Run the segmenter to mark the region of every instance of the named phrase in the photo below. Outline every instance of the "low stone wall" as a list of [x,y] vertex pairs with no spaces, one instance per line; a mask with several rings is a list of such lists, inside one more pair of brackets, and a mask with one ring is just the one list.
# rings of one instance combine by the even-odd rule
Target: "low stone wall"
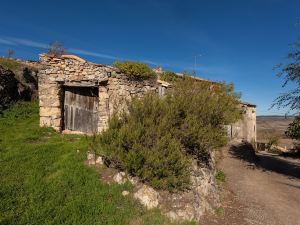
[[152,79],[146,80],[134,80],[130,79],[116,68],[110,66],[91,63],[72,55],[64,55],[59,58],[52,57],[42,54],[40,58],[43,68],[39,73],[39,91],[40,113],[40,125],[42,126],[53,127],[56,131],[61,131],[63,127],[63,110],[64,86],[76,86],[87,87],[91,86],[99,88],[98,133],[107,128],[107,124],[110,117],[114,112],[124,109],[127,100],[129,100],[134,96],[141,96],[150,91],[156,91],[156,80]]

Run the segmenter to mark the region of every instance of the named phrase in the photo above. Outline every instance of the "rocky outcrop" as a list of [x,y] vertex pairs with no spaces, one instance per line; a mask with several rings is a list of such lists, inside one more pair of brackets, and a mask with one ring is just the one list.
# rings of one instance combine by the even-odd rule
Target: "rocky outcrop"
[[[218,190],[215,178],[215,170],[212,161],[210,167],[206,165],[199,165],[195,159],[190,166],[190,176],[191,184],[188,190],[176,192],[172,192],[161,190],[156,190],[147,184],[142,182],[138,177],[134,177],[112,168],[107,168],[104,170],[106,174],[105,176],[101,175],[103,181],[109,184],[114,183],[121,185],[127,182],[131,183],[134,187],[131,195],[127,190],[122,192],[122,196],[131,196],[147,209],[159,208],[162,214],[175,221],[201,221],[201,217],[206,213],[213,213],[215,209],[219,207],[220,205]],[[93,163],[86,163],[90,165],[95,165],[95,160],[97,157],[95,154],[88,152],[87,157],[87,161]],[[98,165],[104,165],[103,163]],[[101,158],[102,162],[103,158]]]
[[20,98],[20,94],[18,91],[20,84],[16,78],[13,72],[5,69],[0,65],[0,110],[6,107],[10,102],[18,100]]
[[[37,76],[38,72],[41,67],[38,62],[33,62],[18,60],[4,58],[0,58],[0,109],[6,108],[8,104],[14,101],[22,100],[27,101],[34,100],[32,99],[37,99],[38,95],[38,91]],[[4,66],[1,65],[8,65]]]
[[190,189],[183,192],[175,193],[161,192],[159,200],[160,208],[163,214],[173,220],[177,220],[182,221],[186,220],[191,221],[199,221],[205,212],[213,212],[219,205],[218,191],[215,179],[215,174],[214,170],[209,169],[206,167],[199,166],[195,160],[191,166],[191,173],[190,177],[191,181]]
[[134,194],[134,198],[138,200],[143,205],[148,209],[151,209],[157,207],[159,204],[159,193],[152,188],[146,185],[142,184]]
[[136,190],[133,197],[148,209],[151,209],[155,207],[159,207],[162,213],[162,214],[175,221],[200,221],[205,212],[213,212],[215,208],[219,208],[219,199],[217,186],[216,184],[214,170],[197,165],[197,161],[193,161],[191,168],[191,176],[190,174],[191,183],[190,188],[184,191],[173,193],[166,191],[155,190],[149,186],[139,182],[134,184]]

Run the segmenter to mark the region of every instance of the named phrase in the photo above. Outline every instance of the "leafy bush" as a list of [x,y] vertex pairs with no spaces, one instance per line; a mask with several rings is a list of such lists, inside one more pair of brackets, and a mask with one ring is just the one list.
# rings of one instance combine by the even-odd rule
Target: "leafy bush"
[[149,78],[155,75],[154,71],[151,70],[148,65],[140,62],[127,61],[121,62],[122,61],[117,61],[113,63],[113,67],[114,66],[121,70],[120,71],[128,76],[128,77],[138,79],[142,79]]
[[106,155],[115,166],[127,171],[133,175],[138,176],[153,186],[157,188],[172,190],[177,189],[183,189],[189,185],[189,162],[192,157],[208,165],[210,161],[210,154],[211,150],[226,143],[227,139],[227,134],[224,124],[228,124],[237,120],[241,115],[238,105],[238,99],[233,91],[232,86],[220,85],[218,89],[212,89],[209,84],[196,82],[189,79],[185,79],[178,83],[163,99],[153,94],[149,94],[141,99],[135,99],[129,104],[128,111],[115,116],[110,120],[109,129],[99,136],[99,148],[100,153]]
[[179,77],[176,75],[176,73],[170,71],[167,71],[163,72],[161,75],[160,73],[159,79],[167,82],[172,82],[177,81]]
[[291,124],[289,124],[287,131],[285,133],[287,136],[293,139],[300,140],[300,116],[296,116],[294,120]]

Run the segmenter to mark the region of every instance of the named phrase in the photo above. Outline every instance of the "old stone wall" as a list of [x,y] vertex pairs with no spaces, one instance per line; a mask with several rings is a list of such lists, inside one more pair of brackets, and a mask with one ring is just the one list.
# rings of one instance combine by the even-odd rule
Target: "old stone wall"
[[40,113],[40,125],[53,127],[56,130],[61,131],[63,127],[63,110],[64,86],[93,87],[99,87],[98,132],[100,132],[107,127],[108,120],[113,113],[124,108],[126,101],[131,99],[134,96],[141,96],[148,91],[156,91],[156,80],[151,79],[147,80],[135,80],[129,79],[126,75],[121,73],[118,69],[110,66],[90,63],[76,56],[70,55],[64,55],[59,58],[52,57],[41,54],[40,58],[43,68],[39,73],[39,91]]
[[247,104],[241,104],[243,115],[242,119],[241,119],[237,122],[229,126],[229,133],[232,139],[236,139],[243,140],[250,142],[255,142],[256,140],[256,107],[255,105]]

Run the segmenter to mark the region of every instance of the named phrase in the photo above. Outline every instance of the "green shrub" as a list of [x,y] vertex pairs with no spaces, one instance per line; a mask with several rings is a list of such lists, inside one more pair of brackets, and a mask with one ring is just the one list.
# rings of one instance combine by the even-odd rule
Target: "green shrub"
[[163,72],[161,75],[160,73],[159,79],[167,82],[173,82],[177,81],[179,77],[176,75],[176,73],[170,71],[167,71]]
[[129,104],[127,113],[122,113],[113,117],[109,123],[109,129],[102,133],[99,137],[99,153],[104,154],[115,166],[127,171],[133,175],[138,176],[153,186],[157,188],[172,190],[177,189],[183,189],[189,185],[189,164],[191,157],[196,158],[203,163],[209,164],[211,150],[226,143],[227,139],[227,132],[223,125],[231,123],[237,120],[241,114],[238,108],[238,100],[235,95],[232,88],[222,84],[217,90],[212,89],[209,84],[196,82],[189,79],[185,79],[178,83],[163,99],[153,94],[149,94],[141,99],[135,99]]
[[218,183],[220,184],[225,182],[226,181],[226,177],[225,173],[221,170],[218,170],[216,176],[215,177]]
[[128,61],[120,62],[122,61],[117,61],[113,63],[113,67],[114,66],[121,70],[120,71],[128,76],[128,77],[138,79],[142,79],[149,78],[155,75],[154,71],[151,70],[148,65],[140,62]]
[[4,58],[0,58],[0,65],[4,67],[6,69],[13,71],[14,73],[21,68],[21,64],[15,60],[14,59]]
[[293,139],[300,140],[300,116],[296,116],[294,119],[294,121],[290,124],[289,125],[286,132],[285,131],[286,136],[287,136]]

